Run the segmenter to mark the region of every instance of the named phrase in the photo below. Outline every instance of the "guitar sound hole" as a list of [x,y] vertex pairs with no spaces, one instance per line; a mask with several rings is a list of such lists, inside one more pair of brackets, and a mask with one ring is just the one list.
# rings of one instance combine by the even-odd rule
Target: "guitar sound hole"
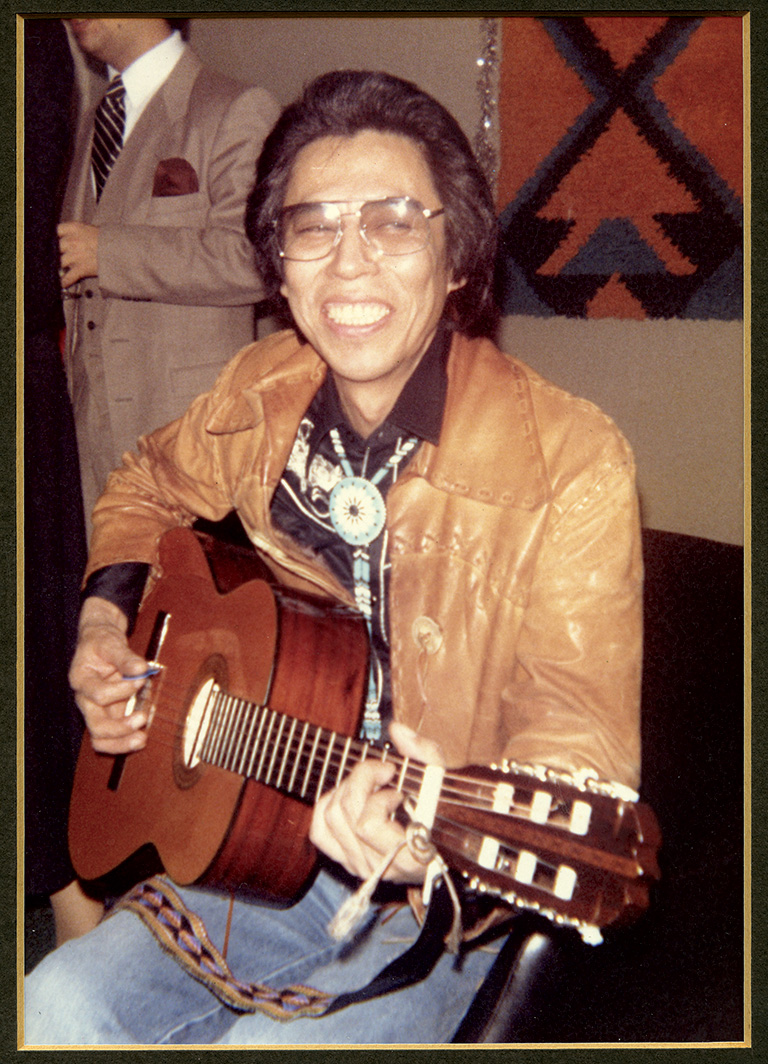
[[226,660],[217,654],[211,656],[201,665],[189,687],[184,703],[186,708],[176,740],[174,759],[174,777],[178,786],[184,788],[194,785],[204,770],[217,725],[217,709],[219,692],[226,686],[227,678]]

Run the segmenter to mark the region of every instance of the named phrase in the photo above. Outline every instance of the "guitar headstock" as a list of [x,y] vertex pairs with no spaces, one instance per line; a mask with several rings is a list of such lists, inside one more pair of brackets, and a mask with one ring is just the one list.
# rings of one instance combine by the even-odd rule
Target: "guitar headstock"
[[662,839],[654,814],[630,789],[585,777],[579,779],[546,769],[506,764],[496,768],[471,768],[446,778],[433,832],[434,841],[449,864],[461,871],[471,889],[493,894],[515,907],[536,910],[558,923],[577,927],[585,941],[601,942],[600,929],[632,921],[649,906],[649,886],[659,878],[657,854]]

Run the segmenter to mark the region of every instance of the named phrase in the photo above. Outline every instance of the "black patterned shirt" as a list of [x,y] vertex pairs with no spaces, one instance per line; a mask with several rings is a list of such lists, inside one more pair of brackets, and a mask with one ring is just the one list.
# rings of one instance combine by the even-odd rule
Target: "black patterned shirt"
[[[332,522],[329,512],[330,494],[346,474],[333,440],[332,430],[336,430],[353,474],[370,479],[404,450],[408,453],[399,461],[397,456],[376,484],[383,499],[418,447],[408,450],[409,441],[438,443],[447,389],[446,363],[450,344],[450,331],[442,325],[382,425],[365,440],[346,421],[333,377],[329,373],[304,416],[283,475],[272,501],[271,512],[273,523],[302,546],[321,556],[342,585],[355,596],[355,559],[361,549],[343,539]],[[366,718],[380,718],[383,731],[392,715],[389,658],[389,627],[387,613],[389,564],[386,526],[365,550],[369,569],[372,700],[366,707]],[[378,739],[376,724],[366,722],[366,735]]]

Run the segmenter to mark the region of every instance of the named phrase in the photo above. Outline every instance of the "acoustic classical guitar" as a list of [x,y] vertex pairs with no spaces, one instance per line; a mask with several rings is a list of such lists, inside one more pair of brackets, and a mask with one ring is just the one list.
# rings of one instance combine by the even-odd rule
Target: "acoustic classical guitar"
[[161,576],[145,600],[131,639],[132,647],[160,666],[136,698],[149,710],[148,743],[141,751],[115,757],[96,753],[86,735],[79,758],[70,810],[69,840],[74,867],[83,880],[97,880],[128,866],[136,855],[151,853],[172,879],[275,900],[297,897],[312,873],[317,854],[308,837],[313,802],[368,757],[396,763],[395,785],[434,817],[430,836],[445,861],[477,891],[491,893],[514,907],[538,910],[556,922],[576,926],[587,941],[600,941],[600,928],[628,921],[648,907],[650,884],[658,878],[659,828],[651,810],[625,788],[591,779],[576,780],[548,770],[507,764],[438,771],[400,756],[391,748],[356,739],[368,662],[368,643],[364,621],[352,611],[285,589],[266,579],[249,579],[234,588],[243,567],[214,544],[208,557],[197,534],[180,528],[162,537],[160,555]]

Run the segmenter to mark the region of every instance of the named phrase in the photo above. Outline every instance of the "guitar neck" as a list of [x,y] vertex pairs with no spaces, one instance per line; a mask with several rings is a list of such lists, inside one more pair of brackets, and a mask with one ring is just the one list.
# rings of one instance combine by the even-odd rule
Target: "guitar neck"
[[480,839],[487,832],[504,835],[504,822],[511,818],[535,828],[547,828],[578,841],[597,836],[608,837],[616,831],[616,797],[588,793],[558,781],[548,783],[539,775],[487,769],[453,770],[446,772],[402,756],[389,746],[375,746],[228,694],[212,679],[201,690],[191,716],[196,722],[193,747],[187,751],[188,764],[201,761],[263,784],[312,805],[321,794],[339,784],[357,764],[368,759],[393,763],[398,770],[391,785],[406,796],[416,798],[415,819],[422,817],[431,826],[439,802],[446,816],[452,820],[460,808],[462,820],[471,813]]
[[366,741],[357,740],[231,695],[211,680],[197,697],[200,702],[190,764],[198,760],[264,784],[312,805],[322,793],[340,783],[358,762],[371,758],[394,763],[400,770],[393,785],[406,794],[418,792],[424,773],[424,766],[402,757],[389,747],[377,747]]
[[655,858],[659,832],[651,813],[616,785],[580,785],[557,774],[511,766],[446,771],[410,760],[387,747],[378,747],[231,695],[210,678],[198,694],[189,719],[194,722],[185,752],[190,765],[200,761],[230,771],[312,805],[324,791],[338,785],[358,763],[370,758],[394,763],[397,769],[392,785],[414,800],[409,810],[413,820],[432,829],[432,839],[445,859],[464,874],[472,888],[494,893],[518,907],[532,907],[552,918],[576,925],[586,941],[600,941],[596,926],[617,920],[626,912],[647,907],[648,882],[659,876]]

